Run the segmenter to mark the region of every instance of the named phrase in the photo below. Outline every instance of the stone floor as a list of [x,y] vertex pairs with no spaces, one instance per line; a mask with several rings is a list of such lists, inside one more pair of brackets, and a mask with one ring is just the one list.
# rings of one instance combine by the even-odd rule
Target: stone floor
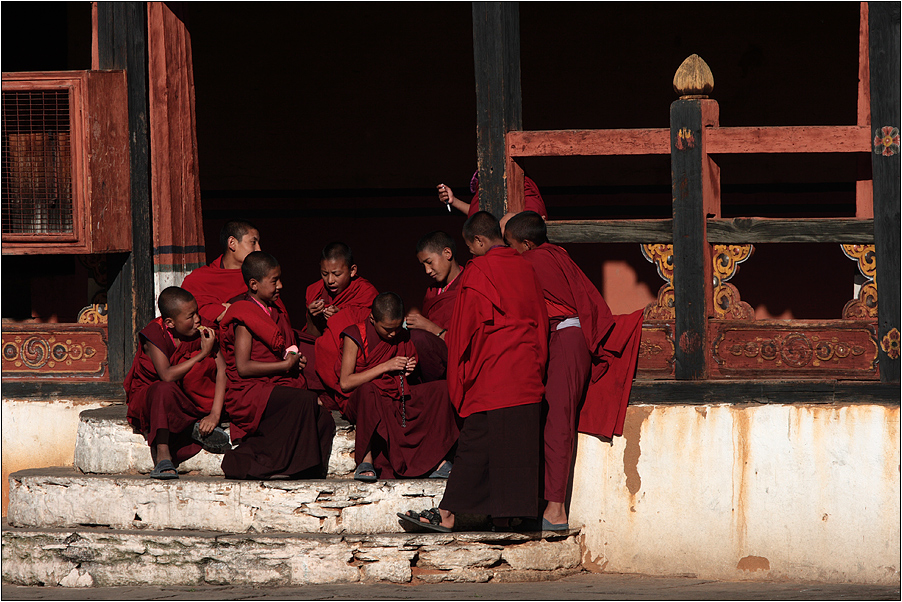
[[319,600],[743,600],[900,600],[900,587],[853,584],[837,584],[786,582],[723,582],[697,579],[693,577],[661,577],[626,574],[594,574],[584,572],[550,582],[480,583],[311,585],[302,587],[260,588],[229,586],[203,587],[129,587],[76,589],[52,587],[22,587],[3,585],[1,594],[4,600]]

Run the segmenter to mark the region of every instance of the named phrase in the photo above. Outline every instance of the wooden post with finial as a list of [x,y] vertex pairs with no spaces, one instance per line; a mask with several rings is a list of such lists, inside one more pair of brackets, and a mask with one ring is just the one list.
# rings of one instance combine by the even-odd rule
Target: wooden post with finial
[[706,127],[718,126],[718,104],[707,96],[713,92],[714,79],[709,66],[697,55],[693,54],[684,61],[674,76],[674,89],[681,98],[671,105],[670,119],[673,214],[674,299],[675,303],[675,375],[677,379],[698,380],[708,378],[709,343],[707,335],[707,319],[713,315],[712,272],[712,252],[707,240],[706,225],[708,217],[719,217],[720,207],[719,170],[706,152]]

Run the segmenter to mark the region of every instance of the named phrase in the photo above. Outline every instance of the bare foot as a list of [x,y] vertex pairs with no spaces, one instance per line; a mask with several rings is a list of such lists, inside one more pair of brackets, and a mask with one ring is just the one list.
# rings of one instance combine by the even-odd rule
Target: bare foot
[[548,502],[547,506],[542,517],[552,524],[558,525],[568,523],[568,519],[564,505],[562,502]]

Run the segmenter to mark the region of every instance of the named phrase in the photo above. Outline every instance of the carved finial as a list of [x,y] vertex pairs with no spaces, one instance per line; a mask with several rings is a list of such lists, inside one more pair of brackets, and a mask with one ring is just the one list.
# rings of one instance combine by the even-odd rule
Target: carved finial
[[673,84],[674,89],[681,99],[706,98],[713,92],[714,84],[714,77],[709,67],[703,59],[696,54],[691,54],[681,65],[675,73]]

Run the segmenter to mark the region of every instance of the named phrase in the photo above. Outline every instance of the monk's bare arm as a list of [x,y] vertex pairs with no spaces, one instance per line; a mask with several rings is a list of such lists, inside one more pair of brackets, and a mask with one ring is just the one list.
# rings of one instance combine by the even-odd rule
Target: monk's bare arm
[[224,403],[224,399],[227,382],[226,365],[221,353],[215,357],[217,369],[214,397],[211,411],[209,415],[200,420],[199,429],[201,436],[208,436],[213,430],[219,424]]
[[443,329],[433,322],[419,313],[411,312],[406,318],[407,328],[424,330],[433,334],[439,336]]
[[348,337],[343,337],[341,371],[339,384],[343,393],[350,393],[358,387],[379,377],[386,372],[405,370],[408,364],[409,358],[398,356],[360,373],[355,372],[357,357],[358,346],[354,340]]
[[170,364],[169,359],[161,350],[151,343],[146,341],[143,345],[144,350],[150,357],[159,378],[165,382],[175,382],[180,380],[199,362],[209,355],[215,341],[215,335],[209,331],[201,331],[202,343],[200,351],[192,357],[174,366]]
[[463,202],[455,196],[451,188],[443,184],[439,184],[437,187],[439,199],[443,203],[451,206],[465,214],[465,215],[469,213],[470,203]]
[[244,325],[235,325],[235,358],[238,374],[243,378],[248,378],[284,374],[288,372],[299,363],[299,354],[289,354],[285,360],[274,362],[263,362],[251,360],[252,335]]
[[307,332],[315,337],[319,337],[323,334],[317,325],[314,317],[308,307],[306,314]]

